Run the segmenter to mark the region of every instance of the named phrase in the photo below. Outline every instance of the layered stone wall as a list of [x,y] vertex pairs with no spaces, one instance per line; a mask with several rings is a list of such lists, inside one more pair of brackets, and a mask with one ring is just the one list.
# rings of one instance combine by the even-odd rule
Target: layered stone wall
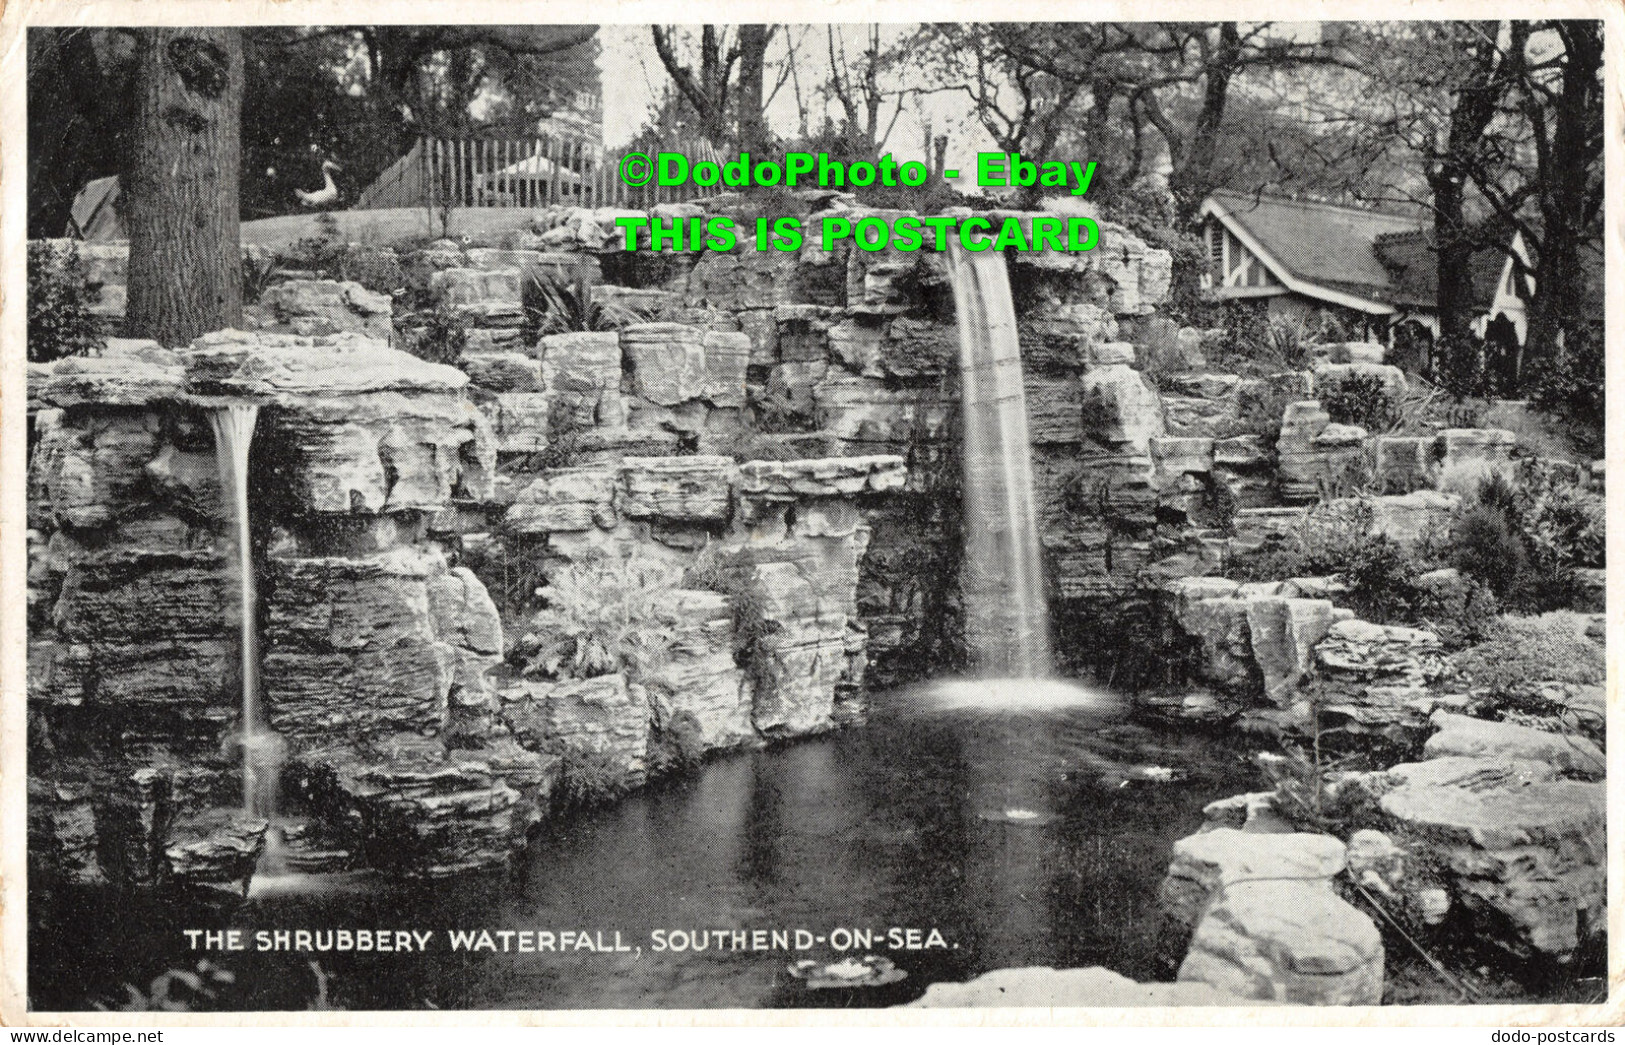
[[[624,784],[643,779],[655,748],[683,728],[687,756],[830,728],[860,705],[865,640],[856,605],[859,565],[869,532],[859,507],[905,485],[904,462],[891,456],[745,463],[718,456],[631,457],[611,434],[593,451],[601,462],[515,473],[489,418],[501,410],[500,393],[474,396],[465,371],[422,361],[358,334],[319,336],[222,331],[175,351],[147,342],[110,341],[100,355],[32,368],[30,678],[32,855],[41,871],[79,881],[243,882],[252,871],[266,825],[241,813],[241,714],[236,587],[207,412],[224,401],[259,403],[250,490],[261,603],[262,701],[269,726],[288,744],[283,789],[291,813],[289,860],[306,869],[371,865],[433,876],[499,863],[523,843],[562,774],[584,758],[603,760]],[[473,566],[489,566],[493,535],[522,537],[545,572],[585,560],[657,556],[710,573],[692,588],[663,591],[656,612],[673,641],[654,678],[635,682],[620,674],[546,683],[499,668],[528,617],[504,618]],[[519,357],[579,405],[582,385],[566,336],[547,367]],[[745,606],[754,631],[747,642],[734,625]]]

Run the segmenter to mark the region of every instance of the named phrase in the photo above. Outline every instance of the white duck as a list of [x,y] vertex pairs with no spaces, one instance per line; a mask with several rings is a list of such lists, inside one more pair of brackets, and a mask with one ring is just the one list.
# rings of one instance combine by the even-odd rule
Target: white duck
[[336,202],[340,195],[338,187],[333,180],[331,171],[343,169],[331,160],[325,160],[321,166],[325,184],[321,189],[308,192],[297,188],[293,191],[305,207],[322,207]]

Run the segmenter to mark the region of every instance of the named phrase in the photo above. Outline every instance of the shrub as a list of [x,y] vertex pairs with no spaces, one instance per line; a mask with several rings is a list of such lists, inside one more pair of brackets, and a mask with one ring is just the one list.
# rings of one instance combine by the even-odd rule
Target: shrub
[[1504,604],[1520,611],[1537,613],[1568,607],[1574,594],[1573,569],[1604,565],[1606,526],[1603,500],[1572,477],[1530,461],[1520,467],[1516,484],[1498,471],[1480,482],[1475,499],[1464,506],[1451,534],[1458,568],[1486,584]]
[[314,234],[297,241],[281,255],[281,260],[285,267],[308,271],[320,275],[333,276],[340,271],[348,249],[337,220],[331,212],[323,212],[316,217]]
[[1516,595],[1528,570],[1528,557],[1522,541],[1516,534],[1504,511],[1481,502],[1467,509],[1460,515],[1452,529],[1452,542],[1455,549],[1455,565],[1463,574],[1481,581],[1503,602]]
[[83,355],[100,348],[103,342],[100,325],[90,308],[100,289],[89,281],[85,264],[74,247],[30,241],[27,256],[27,359],[31,362],[47,362],[68,356]]
[[409,279],[394,251],[369,249],[354,251],[346,251],[341,258],[338,278],[357,282],[370,291],[393,296],[405,289]]
[[460,314],[448,306],[440,305],[417,315],[417,327],[407,328],[406,347],[412,354],[431,362],[454,365],[460,360],[467,346],[468,336],[466,323]]
[[1502,619],[1503,634],[1456,655],[1455,665],[1474,685],[1488,689],[1495,696],[1513,696],[1526,691],[1532,683],[1551,681],[1580,685],[1601,685],[1607,680],[1604,651],[1584,635],[1585,619],[1576,613],[1561,611],[1530,617],[1509,617]]
[[1589,323],[1565,332],[1564,343],[1551,358],[1536,361],[1530,368],[1528,380],[1532,400],[1536,406],[1556,413],[1570,421],[1587,444],[1600,449],[1606,416],[1604,338]]
[[1310,361],[1310,341],[1302,324],[1275,320],[1269,327],[1268,339],[1274,359],[1282,366],[1291,370],[1302,370],[1308,368]]
[[583,275],[572,286],[566,287],[541,279],[527,279],[522,288],[524,315],[521,337],[528,343],[535,343],[540,337],[561,333],[616,330],[629,325],[645,322],[646,317],[633,308],[619,302],[597,299],[593,293],[591,281]]
[[552,801],[560,811],[590,808],[607,804],[624,796],[632,787],[632,782],[625,766],[609,754],[593,751],[569,751],[564,754],[558,768],[558,775],[551,794]]
[[1437,384],[1458,400],[1480,395],[1487,389],[1484,368],[1485,351],[1483,341],[1470,336],[1450,335],[1440,339],[1435,350]]
[[1390,431],[1401,420],[1398,404],[1383,380],[1377,374],[1353,373],[1320,394],[1319,398],[1333,422],[1359,426],[1374,434]]
[[1414,621],[1421,595],[1417,586],[1418,566],[1397,544],[1382,535],[1353,545],[1340,572],[1349,588],[1348,603],[1359,617],[1377,623],[1406,623]]
[[652,678],[667,661],[676,640],[674,625],[665,611],[668,595],[682,585],[682,569],[641,552],[616,556],[602,555],[576,562],[555,573],[538,594],[546,606],[532,620],[527,644],[534,649],[523,668],[527,675],[555,678],[587,678],[620,672],[633,682]]
[[1524,534],[1532,546],[1536,557],[1566,567],[1600,567],[1604,564],[1606,541],[1606,506],[1603,498],[1574,479],[1563,476],[1557,471],[1529,461],[1520,470],[1515,503]]
[[1410,623],[1433,631],[1446,649],[1458,649],[1487,641],[1501,633],[1500,603],[1487,587],[1475,579],[1458,575],[1455,583],[1431,583],[1426,580],[1419,582],[1413,602]]

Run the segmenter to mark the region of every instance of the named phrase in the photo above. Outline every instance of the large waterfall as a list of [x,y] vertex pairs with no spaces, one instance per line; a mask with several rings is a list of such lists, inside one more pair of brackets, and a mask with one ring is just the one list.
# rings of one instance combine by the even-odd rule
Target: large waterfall
[[1030,678],[1047,677],[1052,667],[1034,495],[1025,393],[1014,311],[1005,259],[1000,252],[969,253],[956,248],[950,254],[961,350],[964,486],[964,562],[962,572],[966,635],[976,665],[983,674]]
[[235,403],[217,407],[212,414],[221,486],[234,527],[240,597],[241,671],[241,732],[244,809],[253,816],[271,818],[277,810],[282,739],[267,727],[259,699],[259,669],[256,586],[251,547],[248,496],[248,472],[250,447],[258,415],[258,405]]

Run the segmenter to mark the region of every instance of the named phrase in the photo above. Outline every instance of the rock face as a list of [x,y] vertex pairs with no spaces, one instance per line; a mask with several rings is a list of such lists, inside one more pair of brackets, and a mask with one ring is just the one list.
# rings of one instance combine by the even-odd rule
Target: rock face
[[1424,757],[1431,759],[1453,756],[1546,763],[1567,774],[1586,779],[1602,779],[1607,762],[1600,748],[1584,736],[1548,732],[1512,723],[1490,721],[1440,711],[1431,716],[1431,723],[1438,731],[1429,737],[1424,747]]
[[249,329],[283,332],[306,336],[358,333],[387,342],[393,337],[392,321],[393,303],[387,295],[369,291],[358,283],[329,280],[293,280],[267,287],[258,303],[245,308],[245,323]]
[[1416,782],[1383,795],[1380,809],[1392,820],[1391,834],[1400,845],[1429,863],[1446,884],[1472,929],[1482,938],[1521,957],[1543,955],[1566,958],[1582,944],[1602,935],[1606,918],[1606,884],[1604,848],[1605,785],[1555,779],[1512,786],[1466,786]]
[[1382,625],[1351,619],[1335,622],[1314,651],[1322,684],[1321,709],[1323,725],[1348,734],[1380,735],[1404,744],[1420,738],[1435,700],[1431,685],[1450,674],[1435,634],[1424,630]]
[[1060,970],[1045,968],[1002,969],[987,973],[964,983],[933,983],[909,1008],[1121,1008],[1256,1004],[1257,1000],[1234,996],[1202,982],[1139,983],[1101,967]]
[[1298,882],[1244,882],[1227,887],[1209,906],[1192,938],[1190,950],[1177,973],[1180,982],[1202,982],[1239,997],[1298,1004],[1325,1005],[1377,1005],[1382,997],[1384,952],[1380,933],[1371,919],[1324,886]]
[[504,692],[504,716],[516,736],[527,746],[563,756],[592,756],[603,761],[606,767],[626,781],[641,781],[647,769],[653,713],[645,688],[628,684],[623,674],[610,674],[587,679],[553,683],[521,682]]

